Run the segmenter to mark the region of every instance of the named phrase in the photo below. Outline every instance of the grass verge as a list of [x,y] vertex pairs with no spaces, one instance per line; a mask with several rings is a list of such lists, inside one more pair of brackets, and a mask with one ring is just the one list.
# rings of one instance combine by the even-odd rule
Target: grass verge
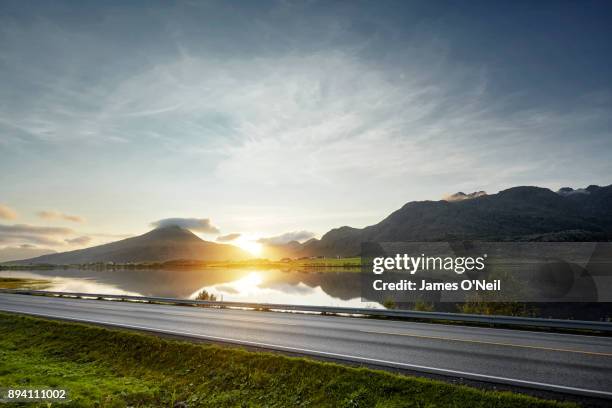
[[0,289],[43,289],[49,285],[49,281],[38,279],[12,278],[0,277]]
[[574,407],[574,404],[555,402],[507,392],[488,391],[431,380],[394,374],[370,369],[349,367],[336,364],[261,352],[163,339],[152,335],[0,313],[0,386],[21,388],[46,387],[64,388],[69,391],[72,401],[60,406],[106,407],[173,407],[179,401],[190,407],[292,407],[296,406],[331,407]]

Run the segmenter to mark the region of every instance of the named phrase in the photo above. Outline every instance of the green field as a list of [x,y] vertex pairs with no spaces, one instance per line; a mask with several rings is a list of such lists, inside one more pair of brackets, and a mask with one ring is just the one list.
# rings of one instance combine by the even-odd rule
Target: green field
[[36,279],[8,278],[4,277],[0,277],[0,289],[44,289],[48,285],[48,281],[44,280]]
[[487,391],[430,380],[361,368],[355,368],[301,358],[292,358],[276,354],[163,339],[155,336],[84,325],[17,316],[0,313],[0,386],[22,388],[45,387],[65,388],[69,391],[72,401],[58,406],[107,407],[173,407],[179,401],[190,407],[457,407],[570,407],[576,405],[537,399],[527,396],[505,392]]

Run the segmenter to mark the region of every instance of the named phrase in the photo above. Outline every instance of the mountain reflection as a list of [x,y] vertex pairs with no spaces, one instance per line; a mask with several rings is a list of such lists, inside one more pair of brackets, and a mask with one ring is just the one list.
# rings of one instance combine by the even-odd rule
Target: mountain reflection
[[194,298],[202,289],[216,295],[226,301],[247,301],[267,303],[308,304],[362,307],[377,307],[375,303],[361,302],[360,281],[359,273],[351,272],[262,270],[222,268],[205,268],[194,270],[188,269],[158,270],[90,270],[68,269],[20,271],[2,271],[1,275],[7,277],[45,279],[51,282],[47,290],[69,292],[120,294],[184,298]]

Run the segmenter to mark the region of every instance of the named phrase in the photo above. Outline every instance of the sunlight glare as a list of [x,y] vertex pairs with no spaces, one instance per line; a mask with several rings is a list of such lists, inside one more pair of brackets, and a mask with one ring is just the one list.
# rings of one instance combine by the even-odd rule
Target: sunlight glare
[[247,238],[241,237],[236,240],[233,244],[255,256],[260,256],[262,252],[262,245],[255,241]]
[[262,277],[256,272],[252,272],[246,276],[232,283],[231,286],[235,289],[242,294],[250,293],[258,289],[258,287],[263,281]]

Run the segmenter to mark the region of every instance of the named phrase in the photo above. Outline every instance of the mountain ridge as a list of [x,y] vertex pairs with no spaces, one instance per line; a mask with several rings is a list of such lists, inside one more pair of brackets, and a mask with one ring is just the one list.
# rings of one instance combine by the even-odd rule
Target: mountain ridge
[[[428,241],[478,240],[485,241],[612,241],[612,185],[601,187],[592,185],[584,189],[575,190],[566,187],[554,192],[545,188],[530,186],[513,187],[494,194],[464,194],[467,198],[458,200],[420,201],[408,202],[376,224],[361,228],[346,226],[331,229],[319,239],[311,239],[303,243],[295,241],[282,245],[267,245],[264,256],[275,259],[286,257],[320,256],[343,257],[359,255],[361,242]],[[176,260],[220,261],[233,260],[245,260],[253,257],[235,246],[204,241],[188,230],[177,226],[170,226],[156,229],[142,235],[90,248],[47,255],[15,262],[19,264],[71,264],[101,262],[162,262]]]
[[545,188],[529,186],[514,187],[489,195],[482,194],[471,198],[453,201],[413,201],[407,203],[378,223],[361,229],[345,226],[330,230],[318,240],[303,244],[299,251],[293,253],[294,256],[354,256],[359,254],[360,242],[424,241],[483,240],[500,241],[608,241],[612,239],[612,185],[601,187],[592,185],[583,190],[587,193],[561,194]]

